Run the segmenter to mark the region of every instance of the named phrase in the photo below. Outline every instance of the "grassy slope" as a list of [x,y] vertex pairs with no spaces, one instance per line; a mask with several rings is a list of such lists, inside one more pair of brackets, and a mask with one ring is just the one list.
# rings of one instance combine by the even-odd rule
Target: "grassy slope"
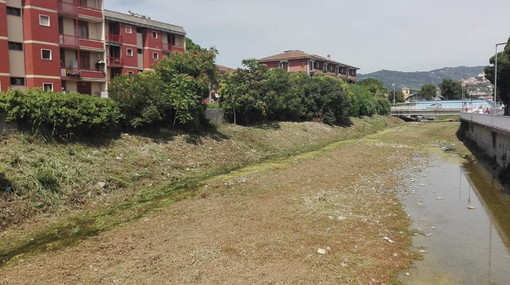
[[0,137],[0,167],[4,169],[7,178],[18,195],[0,193],[0,231],[15,225],[22,225],[28,220],[38,220],[63,215],[83,209],[100,209],[105,205],[122,201],[134,201],[150,193],[157,193],[162,186],[169,186],[180,180],[210,172],[218,172],[251,162],[270,157],[305,151],[337,140],[357,137],[380,130],[389,125],[398,124],[397,120],[384,117],[377,117],[370,119],[353,119],[353,126],[348,128],[332,127],[316,123],[279,123],[256,128],[231,125],[221,125],[217,130],[198,134],[162,133],[150,137],[136,136],[124,134],[120,139],[103,146],[91,146],[84,144],[53,144],[21,134]]

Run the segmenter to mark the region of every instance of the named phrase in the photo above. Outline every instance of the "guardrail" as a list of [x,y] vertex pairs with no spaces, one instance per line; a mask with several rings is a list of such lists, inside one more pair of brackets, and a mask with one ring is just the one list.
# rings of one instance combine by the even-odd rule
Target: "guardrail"
[[487,114],[465,113],[461,113],[461,120],[475,123],[489,127],[503,132],[510,133],[510,116],[493,115]]

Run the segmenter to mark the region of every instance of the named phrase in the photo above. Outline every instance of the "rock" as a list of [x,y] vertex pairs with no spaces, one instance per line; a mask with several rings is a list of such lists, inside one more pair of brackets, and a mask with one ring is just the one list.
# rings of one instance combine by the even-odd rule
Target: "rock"
[[444,198],[442,197],[436,197],[436,200],[440,201],[438,200],[444,200]]
[[319,248],[317,251],[319,254],[324,255],[327,253],[327,250],[322,248]]
[[105,189],[106,185],[106,183],[104,182],[98,182],[97,185],[99,187],[102,189]]
[[477,208],[473,206],[468,206],[467,209],[471,210],[475,210]]

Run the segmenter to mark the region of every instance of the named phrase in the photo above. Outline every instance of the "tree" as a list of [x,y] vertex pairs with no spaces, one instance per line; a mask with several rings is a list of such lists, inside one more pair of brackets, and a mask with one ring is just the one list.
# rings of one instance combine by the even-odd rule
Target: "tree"
[[164,120],[166,116],[170,111],[169,98],[165,95],[163,83],[153,70],[137,74],[117,76],[113,79],[109,86],[109,97],[116,102],[124,116],[123,121],[124,128],[132,129],[136,129],[160,123]]
[[436,96],[436,86],[432,84],[428,83],[423,85],[422,85],[421,89],[418,94],[419,94],[420,97],[426,100],[430,100]]
[[440,83],[439,87],[441,91],[441,95],[446,99],[452,100],[457,99],[461,99],[462,97],[462,85],[458,82],[456,82],[450,79],[445,78],[442,83]]
[[163,83],[166,96],[169,100],[168,102],[173,108],[173,115],[171,119],[174,127],[177,121],[183,125],[193,121],[197,123],[203,112],[202,100],[209,97],[210,88],[216,81],[216,77],[218,72],[215,64],[216,50],[212,49],[208,50],[200,50],[183,53],[172,54],[171,56],[160,61],[155,66],[155,72]]
[[[498,63],[497,84],[497,100],[503,102],[505,106],[505,115],[510,115],[510,37],[505,48],[505,49],[497,54]],[[495,56],[492,56],[489,60],[490,65],[484,68],[486,78],[493,84],[495,83],[495,65]]]

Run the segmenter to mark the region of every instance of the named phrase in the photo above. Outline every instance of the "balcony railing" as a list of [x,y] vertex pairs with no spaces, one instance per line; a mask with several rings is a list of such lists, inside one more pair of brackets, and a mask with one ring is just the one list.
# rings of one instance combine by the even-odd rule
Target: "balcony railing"
[[84,16],[90,18],[94,18],[98,20],[102,20],[103,16],[102,8],[97,0],[93,5],[83,6],[74,3],[62,1],[58,1],[58,11],[60,14],[64,14],[72,16]]
[[162,49],[164,52],[173,53],[180,53],[185,52],[185,48],[180,46],[178,46],[166,43],[163,43],[162,48]]
[[107,60],[107,65],[110,66],[118,67],[123,66],[123,59],[119,57],[108,57]]
[[59,44],[63,47],[74,48],[78,49],[79,48],[85,49],[100,50],[105,50],[104,45],[102,41],[97,39],[84,38],[78,37],[72,35],[60,34],[59,37]]
[[104,71],[102,70],[87,69],[79,68],[72,68],[69,67],[65,68],[61,68],[61,76],[62,78],[78,80],[106,80],[106,76]]
[[107,34],[106,35],[106,41],[112,43],[121,43],[122,41],[122,36],[119,34],[115,34],[109,33]]

